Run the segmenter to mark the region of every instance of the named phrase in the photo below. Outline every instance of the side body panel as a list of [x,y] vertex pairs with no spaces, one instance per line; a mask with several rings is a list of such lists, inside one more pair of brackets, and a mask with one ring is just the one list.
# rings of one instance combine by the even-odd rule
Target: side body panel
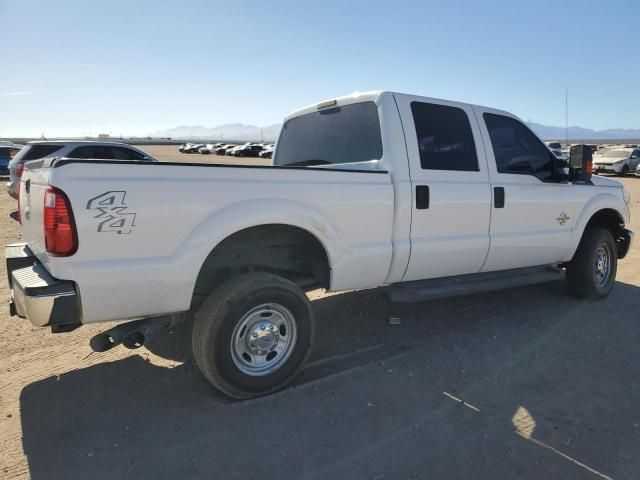
[[210,251],[226,237],[245,228],[266,224],[286,224],[302,228],[316,236],[326,249],[331,267],[331,289],[376,287],[383,284],[388,274],[392,253],[392,232],[394,209],[393,185],[389,173],[336,172],[327,170],[166,165],[162,164],[119,164],[94,161],[90,163],[71,163],[50,169],[50,184],[62,189],[70,198],[78,231],[79,245],[77,253],[67,258],[50,257],[43,252],[41,233],[42,216],[33,215],[25,225],[25,237],[52,275],[78,284],[84,317],[83,322],[123,319],[188,310],[199,269]]

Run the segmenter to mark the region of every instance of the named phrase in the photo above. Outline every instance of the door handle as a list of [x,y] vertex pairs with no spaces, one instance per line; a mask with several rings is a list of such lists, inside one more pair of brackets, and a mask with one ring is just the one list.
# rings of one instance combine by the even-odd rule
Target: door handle
[[494,187],[494,207],[497,208],[504,208],[505,204],[505,192],[504,187]]
[[416,193],[416,209],[429,209],[429,187],[425,185],[418,185],[415,187]]

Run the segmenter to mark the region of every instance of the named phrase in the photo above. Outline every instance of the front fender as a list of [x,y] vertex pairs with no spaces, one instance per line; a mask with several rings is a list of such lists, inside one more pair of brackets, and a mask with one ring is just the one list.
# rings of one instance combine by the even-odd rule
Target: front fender
[[620,223],[625,224],[629,222],[629,212],[624,200],[612,192],[604,192],[598,194],[590,199],[582,208],[577,216],[573,226],[567,254],[563,261],[570,261],[573,257],[589,221],[598,211],[606,209],[614,210],[620,216]]

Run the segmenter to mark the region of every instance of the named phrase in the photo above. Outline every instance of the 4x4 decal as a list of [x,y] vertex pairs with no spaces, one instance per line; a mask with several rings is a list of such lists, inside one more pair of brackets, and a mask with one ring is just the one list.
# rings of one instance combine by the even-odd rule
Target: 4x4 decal
[[126,191],[108,191],[89,200],[87,204],[87,210],[95,210],[99,213],[93,217],[100,220],[97,229],[98,232],[114,232],[118,234],[130,234],[135,226],[135,222],[136,214],[129,212],[125,203]]

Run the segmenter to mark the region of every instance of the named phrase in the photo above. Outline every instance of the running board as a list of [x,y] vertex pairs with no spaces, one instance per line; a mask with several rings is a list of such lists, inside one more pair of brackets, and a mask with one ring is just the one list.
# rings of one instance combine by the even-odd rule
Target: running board
[[425,280],[394,284],[387,288],[388,298],[393,302],[404,302],[408,303],[426,301],[439,298],[487,292],[559,280],[564,278],[564,270],[553,266],[521,268],[496,272],[480,273]]

